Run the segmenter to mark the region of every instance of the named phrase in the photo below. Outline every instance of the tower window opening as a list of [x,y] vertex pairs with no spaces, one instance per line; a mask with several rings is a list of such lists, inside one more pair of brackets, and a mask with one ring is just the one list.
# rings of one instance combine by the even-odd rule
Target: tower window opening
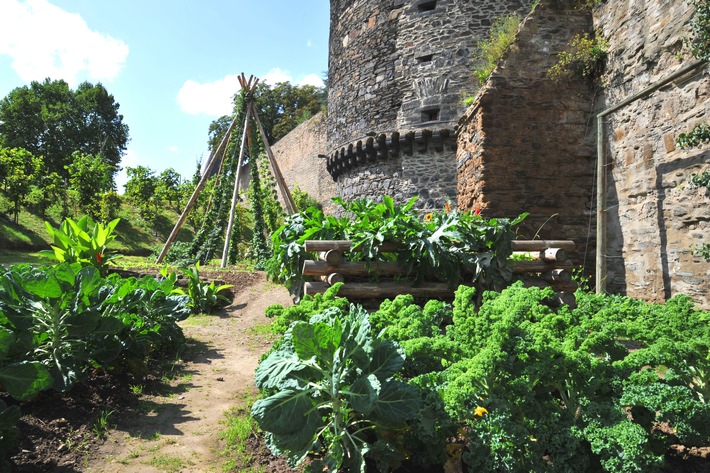
[[437,1],[435,0],[429,0],[427,1],[423,1],[418,4],[418,10],[421,12],[431,11],[435,9]]
[[429,109],[431,110],[422,111],[422,122],[438,121],[439,119],[440,109]]
[[433,59],[433,54],[430,54],[422,56],[416,58],[417,62],[422,63],[431,62]]

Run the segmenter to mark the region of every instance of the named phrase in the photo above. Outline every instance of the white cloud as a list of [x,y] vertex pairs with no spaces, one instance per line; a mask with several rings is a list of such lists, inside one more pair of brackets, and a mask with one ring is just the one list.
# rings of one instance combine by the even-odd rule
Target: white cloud
[[308,39],[306,43],[306,45],[308,48],[312,47],[312,40],[310,39]]
[[[217,117],[231,114],[233,105],[232,98],[241,88],[238,81],[239,74],[226,76],[213,82],[201,83],[191,80],[187,80],[178,92],[177,101],[182,111],[192,115],[198,115],[202,114]],[[308,74],[299,81],[295,81],[290,73],[277,67],[272,69],[262,76],[259,80],[273,86],[281,82],[290,82],[299,85],[313,85],[319,87],[324,85],[322,79],[316,74]]]
[[261,81],[267,83],[271,85],[275,85],[282,82],[292,82],[292,76],[288,72],[284,71],[277,67],[272,69],[265,74],[261,77]]
[[232,110],[232,97],[241,89],[238,80],[239,75],[228,75],[214,82],[202,84],[192,80],[186,81],[178,93],[177,100],[181,110],[192,115],[196,115],[203,114],[218,117],[231,114]]
[[41,80],[47,77],[54,79],[65,79],[72,87],[80,81],[88,79],[93,81],[113,79],[121,70],[126,60],[129,50],[128,46],[122,41],[101,33],[91,30],[80,15],[67,12],[45,0],[28,0],[24,3],[17,0],[0,0],[0,17],[3,23],[0,29],[0,54],[11,56],[13,69],[24,81]]
[[323,87],[324,83],[321,77],[313,73],[314,74],[309,74],[299,81],[298,86],[306,85],[312,85],[316,87]]
[[178,146],[173,145],[168,147],[168,151],[175,153],[179,151],[179,150]]

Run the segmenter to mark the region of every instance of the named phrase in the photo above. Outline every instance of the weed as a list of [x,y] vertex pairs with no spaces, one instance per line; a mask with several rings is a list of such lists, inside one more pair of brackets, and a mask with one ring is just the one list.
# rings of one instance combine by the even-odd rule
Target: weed
[[250,415],[251,405],[253,401],[247,393],[247,406],[243,407],[233,407],[225,413],[225,418],[226,429],[219,434],[219,439],[224,441],[225,445],[220,454],[225,457],[232,457],[223,464],[223,471],[231,471],[236,469],[237,465],[246,465],[250,463],[252,459],[247,449],[247,441],[250,436],[254,435],[258,428],[255,422]]
[[93,424],[92,429],[96,437],[100,439],[104,439],[105,438],[110,427],[109,421],[114,412],[113,410],[109,411],[104,410],[99,417]]
[[155,455],[147,464],[154,467],[158,469],[169,473],[174,472],[179,472],[187,466],[186,462],[182,458],[166,455]]
[[567,51],[561,52],[558,56],[558,62],[549,69],[547,74],[552,80],[557,81],[572,76],[574,71],[579,71],[582,77],[594,80],[601,76],[608,51],[609,45],[607,41],[598,34],[591,38],[587,32],[582,35],[576,35],[569,44]]
[[513,15],[502,18],[496,19],[491,26],[489,40],[478,44],[478,52],[474,54],[474,75],[481,85],[485,84],[498,63],[515,40],[517,30],[521,22],[521,18],[516,15]]
[[131,384],[130,389],[133,394],[140,395],[143,393],[144,387],[143,385],[132,385]]

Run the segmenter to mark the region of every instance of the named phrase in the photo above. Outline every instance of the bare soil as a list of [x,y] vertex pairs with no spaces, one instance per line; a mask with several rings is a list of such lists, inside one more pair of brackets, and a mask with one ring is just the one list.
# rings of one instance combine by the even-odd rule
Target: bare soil
[[[124,473],[133,472],[220,472],[227,458],[220,454],[225,445],[218,435],[224,430],[225,411],[242,405],[256,394],[252,376],[260,358],[271,347],[272,338],[258,329],[271,321],[264,316],[266,306],[276,303],[287,305],[292,303],[288,293],[283,287],[267,283],[262,273],[235,272],[203,274],[233,284],[234,301],[214,315],[191,318],[182,323],[189,344],[175,360],[166,359],[152,367],[164,372],[160,378],[146,373],[142,376],[99,372],[67,394],[46,392],[31,402],[22,403],[21,445],[12,456],[13,470],[19,473],[60,472]],[[668,452],[671,473],[710,473],[710,447],[692,448],[677,446]],[[251,435],[247,447],[253,462],[249,465],[234,464],[231,471],[242,471],[261,465],[261,471],[276,473],[292,472],[285,462],[272,456],[259,436]],[[106,417],[109,428],[100,439],[102,415]]]

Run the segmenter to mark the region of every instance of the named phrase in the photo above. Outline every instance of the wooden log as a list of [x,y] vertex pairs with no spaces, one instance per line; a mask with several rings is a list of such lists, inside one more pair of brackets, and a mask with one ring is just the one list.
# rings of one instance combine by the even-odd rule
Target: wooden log
[[[447,284],[443,283],[426,283],[419,287],[413,287],[411,284],[390,282],[370,283],[355,282],[343,284],[337,295],[344,297],[366,299],[376,299],[393,298],[400,294],[410,294],[416,297],[445,298],[452,298],[454,294]],[[306,282],[304,285],[304,295],[323,294],[329,287],[326,283],[320,282]]]
[[552,282],[552,283],[544,281],[541,279],[533,277],[525,277],[521,279],[523,282],[525,287],[538,287],[542,288],[549,287],[553,288],[556,291],[561,291],[574,292],[577,288],[577,282]]
[[540,273],[539,277],[543,280],[549,282],[563,282],[567,283],[572,281],[572,271],[565,269],[556,269]]
[[513,265],[513,273],[537,273],[554,270],[555,269],[573,269],[574,265],[568,260],[562,262],[529,261],[515,261]]
[[337,250],[330,250],[324,251],[319,252],[319,259],[328,263],[329,265],[334,266],[339,264],[343,262],[343,256],[341,251]]
[[514,240],[511,242],[513,251],[542,251],[548,248],[558,248],[574,252],[576,245],[572,240]]
[[562,262],[568,259],[568,256],[566,250],[559,248],[549,248],[539,251],[514,251],[512,255],[516,255],[531,258],[537,261]]
[[[304,248],[306,252],[319,252],[331,250],[338,250],[343,252],[348,251],[360,251],[361,249],[357,248],[351,249],[352,245],[352,241],[348,240],[308,240],[304,242]],[[383,242],[379,247],[380,252],[395,252],[401,247],[399,244],[392,242]]]
[[343,274],[339,273],[331,273],[329,274],[320,276],[321,281],[326,283],[330,286],[338,282],[345,282],[345,278]]
[[365,277],[373,275],[388,276],[403,275],[407,273],[397,262],[373,262],[369,264],[362,262],[343,262],[338,265],[330,265],[324,261],[320,261],[306,260],[303,267],[302,274],[308,276],[317,276],[326,275],[335,272],[341,273],[345,276],[356,277]]

